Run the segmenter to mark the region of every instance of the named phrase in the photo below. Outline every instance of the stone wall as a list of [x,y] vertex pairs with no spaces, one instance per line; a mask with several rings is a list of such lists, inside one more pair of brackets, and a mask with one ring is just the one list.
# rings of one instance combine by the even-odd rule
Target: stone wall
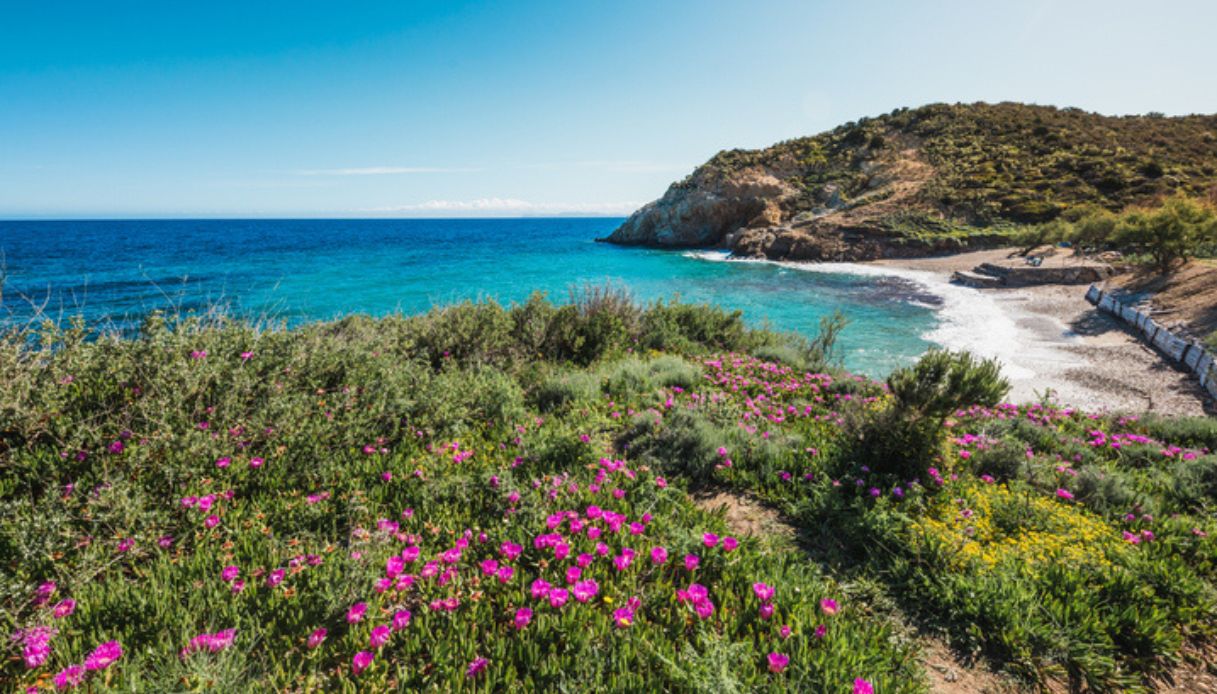
[[1028,286],[1046,284],[1084,284],[1102,281],[1113,274],[1112,269],[1107,265],[1093,264],[1040,267],[1026,266],[1015,267],[990,263],[982,263],[974,271],[1002,278],[1004,286]]
[[1148,315],[1131,306],[1123,305],[1112,294],[1103,292],[1093,283],[1086,294],[1086,300],[1101,310],[1118,318],[1136,330],[1140,337],[1170,359],[1197,376],[1201,385],[1212,397],[1217,398],[1217,364],[1212,356],[1200,344],[1181,338],[1156,322]]

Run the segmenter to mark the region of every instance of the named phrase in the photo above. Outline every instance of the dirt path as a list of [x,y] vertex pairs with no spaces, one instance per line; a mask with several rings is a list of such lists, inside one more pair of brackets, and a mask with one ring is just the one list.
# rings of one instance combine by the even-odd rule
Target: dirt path
[[[966,664],[941,639],[925,636],[916,637],[930,685],[930,691],[936,694],[1006,694],[1021,691],[1012,681],[979,664]],[[784,520],[778,512],[747,496],[723,491],[694,498],[697,505],[712,512],[723,512],[726,523],[732,532],[742,537],[759,537],[794,544],[798,533],[796,528]],[[914,630],[901,620],[901,624],[911,634]]]

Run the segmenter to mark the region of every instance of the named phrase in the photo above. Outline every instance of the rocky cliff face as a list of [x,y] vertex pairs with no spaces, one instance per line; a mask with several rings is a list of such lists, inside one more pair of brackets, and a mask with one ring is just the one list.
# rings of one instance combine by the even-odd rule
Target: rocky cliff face
[[724,151],[669,188],[661,199],[642,207],[605,240],[614,243],[672,248],[713,247],[730,249],[738,255],[798,260],[851,260],[924,255],[998,243],[1013,225],[1049,221],[1071,204],[1095,204],[1114,209],[1177,191],[1200,194],[1217,184],[1217,117],[1115,117],[1020,104],[931,105],[849,124],[820,135],[783,142],[766,149]]

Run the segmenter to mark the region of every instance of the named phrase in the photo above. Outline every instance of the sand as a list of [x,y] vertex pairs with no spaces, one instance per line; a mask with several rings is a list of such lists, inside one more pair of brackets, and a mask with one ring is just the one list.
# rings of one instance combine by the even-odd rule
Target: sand
[[[957,286],[952,292],[978,292],[976,304],[994,313],[986,321],[994,326],[992,350],[1002,363],[1012,384],[1011,401],[1019,402],[1038,399],[1049,389],[1058,402],[1092,411],[1152,412],[1173,415],[1205,415],[1206,396],[1192,375],[1175,367],[1121,324],[1093,307],[1084,298],[1087,286],[1048,285],[1024,288],[972,289]],[[875,267],[929,273],[942,283],[956,270],[969,270],[982,262],[1008,262],[1009,249],[981,251],[934,258],[883,260],[865,264]],[[970,338],[966,344],[951,344],[964,341],[947,334],[939,340],[949,347],[975,349],[977,341]],[[1069,258],[1058,256],[1047,260],[1045,264],[1069,264]],[[977,316],[983,327],[986,317]]]

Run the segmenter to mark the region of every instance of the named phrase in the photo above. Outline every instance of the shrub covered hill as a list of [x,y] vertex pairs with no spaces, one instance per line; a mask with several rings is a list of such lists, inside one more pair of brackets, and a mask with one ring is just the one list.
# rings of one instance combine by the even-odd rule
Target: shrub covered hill
[[[830,694],[920,694],[930,688],[926,654],[955,652],[989,665],[970,674],[1005,678],[985,691],[1211,691],[1217,619],[1217,420],[1086,414],[1054,403],[1009,404],[995,364],[938,351],[878,384],[832,366],[833,321],[812,341],[748,329],[738,315],[703,306],[660,304],[642,308],[602,291],[560,308],[537,297],[522,305],[464,304],[409,317],[351,318],[289,330],[262,330],[241,321],[150,318],[134,340],[51,327],[0,334],[0,690],[7,692],[370,692],[397,691],[824,692]],[[743,519],[704,503],[710,494],[736,500]]]
[[742,255],[798,260],[854,260],[917,255],[998,243],[1017,226],[1051,221],[1070,205],[1089,204],[1115,210],[1156,200],[1172,193],[1207,195],[1217,186],[1217,115],[1112,117],[1070,109],[1012,103],[934,104],[861,120],[818,135],[786,141],[761,150],[721,151],[683,180],[673,184],[661,199],[642,207],[605,240],[615,243],[669,247],[724,247]]

